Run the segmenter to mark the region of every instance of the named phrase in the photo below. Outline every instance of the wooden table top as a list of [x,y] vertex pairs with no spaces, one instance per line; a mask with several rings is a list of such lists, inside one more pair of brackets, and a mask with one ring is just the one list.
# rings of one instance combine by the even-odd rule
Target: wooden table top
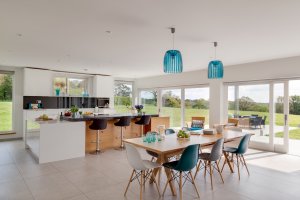
[[176,134],[168,135],[166,136],[165,140],[159,141],[152,143],[143,142],[143,139],[141,138],[124,139],[124,142],[129,143],[141,148],[155,152],[159,154],[169,153],[172,152],[181,150],[192,144],[199,144],[203,146],[211,145],[212,144],[216,142],[216,140],[223,137],[226,141],[224,142],[229,141],[243,137],[246,133],[243,133],[238,131],[228,130],[223,130],[225,131],[221,134],[205,135],[201,134],[197,135],[192,135],[190,136],[190,140],[181,139],[177,139],[177,138]]

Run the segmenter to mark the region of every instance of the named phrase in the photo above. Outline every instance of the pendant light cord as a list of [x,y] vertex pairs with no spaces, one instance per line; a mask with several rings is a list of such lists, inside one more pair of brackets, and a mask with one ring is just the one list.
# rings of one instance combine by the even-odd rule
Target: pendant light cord
[[218,42],[214,42],[215,52],[215,61],[217,59],[216,55],[217,43]]
[[173,26],[171,29],[172,36],[172,40],[173,44],[172,42],[173,47],[172,45],[172,50],[174,50],[174,44],[175,38],[174,40],[175,35],[174,37],[175,29]]

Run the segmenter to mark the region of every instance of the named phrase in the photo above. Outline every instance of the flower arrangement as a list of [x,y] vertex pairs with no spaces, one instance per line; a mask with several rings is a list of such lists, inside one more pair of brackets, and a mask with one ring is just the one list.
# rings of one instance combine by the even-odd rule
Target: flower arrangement
[[57,81],[59,82],[55,82],[55,85],[56,87],[61,89],[65,87],[65,83],[62,81]]
[[142,109],[145,107],[142,105],[135,105],[135,109],[137,110],[140,115],[142,111]]

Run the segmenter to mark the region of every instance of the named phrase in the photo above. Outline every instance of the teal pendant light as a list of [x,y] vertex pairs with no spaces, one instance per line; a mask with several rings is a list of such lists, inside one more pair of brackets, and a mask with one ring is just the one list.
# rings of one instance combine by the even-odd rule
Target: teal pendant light
[[208,65],[208,78],[211,79],[222,79],[223,77],[224,70],[223,69],[223,63],[219,60],[216,59],[216,52],[217,42],[214,42],[215,52],[215,60],[210,61]]
[[165,54],[164,59],[164,72],[167,73],[181,73],[183,68],[182,58],[181,53],[179,50],[174,50],[174,38],[175,28],[171,28],[171,32],[173,35],[173,48],[172,50],[168,50]]

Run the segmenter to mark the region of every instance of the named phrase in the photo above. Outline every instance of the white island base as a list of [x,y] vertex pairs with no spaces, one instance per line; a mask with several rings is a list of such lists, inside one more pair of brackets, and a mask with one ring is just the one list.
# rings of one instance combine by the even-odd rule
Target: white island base
[[40,125],[39,131],[26,132],[25,141],[26,148],[28,148],[37,159],[40,164],[50,162],[68,159],[80,157],[85,157],[85,122],[78,122],[58,121],[54,120],[56,121],[38,122]]

